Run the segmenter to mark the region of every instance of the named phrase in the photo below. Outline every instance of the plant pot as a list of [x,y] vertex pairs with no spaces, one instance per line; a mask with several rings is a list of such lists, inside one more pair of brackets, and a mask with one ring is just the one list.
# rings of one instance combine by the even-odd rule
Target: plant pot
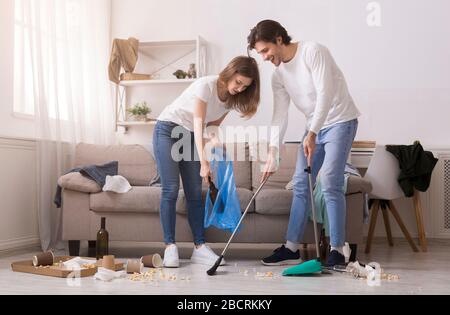
[[135,115],[137,116],[133,116],[133,118],[135,121],[139,121],[143,122],[147,121],[147,115]]
[[132,121],[147,121],[148,119],[147,120],[147,115],[133,115],[130,117]]

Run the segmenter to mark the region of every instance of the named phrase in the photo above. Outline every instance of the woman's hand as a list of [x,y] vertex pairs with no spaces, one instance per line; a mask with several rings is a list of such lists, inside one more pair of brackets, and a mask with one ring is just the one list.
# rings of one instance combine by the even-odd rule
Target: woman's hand
[[312,157],[314,153],[316,146],[316,134],[310,131],[305,138],[303,142],[304,153],[307,159],[308,166],[312,166],[311,161],[312,163]]
[[206,183],[208,183],[208,177],[212,176],[210,168],[210,163],[207,161],[202,161],[201,164],[200,176],[203,178]]

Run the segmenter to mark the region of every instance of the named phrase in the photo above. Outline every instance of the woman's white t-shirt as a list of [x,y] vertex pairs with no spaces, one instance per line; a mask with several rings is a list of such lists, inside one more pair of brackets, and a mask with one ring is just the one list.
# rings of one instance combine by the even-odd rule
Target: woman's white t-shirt
[[203,101],[207,104],[205,120],[205,124],[219,119],[230,111],[226,108],[226,104],[218,98],[217,83],[219,76],[215,75],[216,76],[207,76],[198,79],[192,84],[171,104],[165,108],[158,118],[161,121],[167,121],[175,123],[187,129],[192,132],[194,131],[194,123],[193,125],[195,103],[197,98]]

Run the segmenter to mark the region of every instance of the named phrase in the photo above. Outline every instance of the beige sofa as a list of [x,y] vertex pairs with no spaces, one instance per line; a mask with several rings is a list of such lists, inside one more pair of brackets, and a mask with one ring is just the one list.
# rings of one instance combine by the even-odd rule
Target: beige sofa
[[[77,166],[102,164],[112,161],[119,161],[119,174],[127,178],[133,188],[127,194],[117,194],[110,192],[102,192],[100,187],[93,181],[82,176],[78,173],[66,174],[57,181],[62,188],[62,215],[63,221],[62,230],[63,240],[69,241],[70,255],[79,255],[80,241],[88,241],[91,249],[95,248],[96,234],[100,226],[100,217],[106,217],[107,227],[111,241],[163,242],[163,235],[159,215],[160,187],[150,187],[149,183],[156,173],[156,164],[149,151],[139,145],[120,145],[106,146],[83,144],[77,145],[75,162]],[[291,180],[295,167],[298,144],[286,144],[281,149],[281,162],[280,169],[270,179],[253,203],[240,232],[235,238],[233,242],[248,243],[271,243],[280,244],[284,242],[292,199],[292,191],[285,189],[286,184]],[[356,255],[356,246],[363,242],[363,193],[371,191],[370,183],[360,178],[351,176],[349,182],[347,197],[347,220],[346,231],[347,241],[351,244]],[[235,156],[245,157],[245,161],[233,162],[236,185],[242,209],[246,207],[260,180],[260,162],[251,161],[248,145],[236,144],[227,149]],[[186,215],[186,204],[181,184],[176,210],[177,214],[176,237],[177,242],[192,242],[192,237]],[[206,238],[208,242],[226,242],[230,234],[214,228],[206,230]],[[312,223],[309,223],[302,243],[314,243]]]

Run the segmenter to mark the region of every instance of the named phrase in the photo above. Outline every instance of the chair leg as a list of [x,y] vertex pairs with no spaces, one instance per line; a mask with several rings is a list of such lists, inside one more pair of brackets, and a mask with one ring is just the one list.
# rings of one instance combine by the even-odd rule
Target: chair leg
[[388,211],[387,209],[382,207],[382,212],[385,226],[387,237],[388,243],[390,247],[394,246],[391,229],[390,224]]
[[371,247],[372,242],[376,225],[379,208],[379,205],[380,201],[378,200],[374,200],[374,202],[372,206],[371,211],[370,225],[367,239],[366,244],[365,252],[366,254],[370,253]]
[[420,193],[416,190],[414,190],[413,200],[415,211],[419,240],[419,245],[420,245],[423,252],[427,252],[427,243],[423,219],[423,213],[421,201],[420,197]]
[[411,247],[414,252],[418,252],[419,251],[412,238],[402,220],[399,214],[392,201],[390,201],[388,202],[389,208],[400,227],[404,235]]
[[78,240],[71,240],[68,242],[69,246],[69,255],[72,256],[79,256],[80,250],[80,241]]

